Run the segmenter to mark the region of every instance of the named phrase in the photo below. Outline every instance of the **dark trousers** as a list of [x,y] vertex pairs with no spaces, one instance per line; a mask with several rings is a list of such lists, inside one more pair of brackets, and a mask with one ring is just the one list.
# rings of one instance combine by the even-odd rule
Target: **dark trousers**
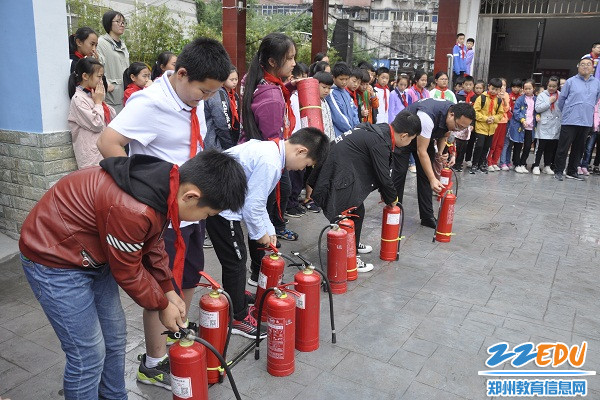
[[474,133],[475,139],[474,151],[472,163],[472,167],[480,167],[485,166],[485,163],[489,149],[493,140],[493,135],[486,135],[478,133]]
[[283,214],[287,208],[287,204],[291,191],[291,184],[289,174],[287,170],[284,170],[280,180],[280,205],[277,204],[277,186],[270,194],[267,201],[267,209],[269,213],[271,221],[273,224],[276,230],[281,230],[285,229],[286,225],[283,219]]
[[[199,223],[190,225],[180,228],[183,239],[185,243],[185,257],[183,278],[182,289],[188,289],[195,288],[200,279],[199,272],[204,270],[204,255],[203,248],[205,233],[205,221],[199,221]],[[163,237],[166,251],[169,257],[169,267],[172,271],[175,257],[175,246],[176,236],[175,231],[171,228],[166,228]],[[177,292],[179,288],[175,285]]]
[[566,164],[567,158],[567,154],[571,149],[566,172],[569,175],[573,175],[577,174],[577,168],[581,160],[587,136],[591,129],[590,127],[571,125],[562,125],[555,160],[555,173],[562,174]]
[[[420,218],[425,219],[434,218],[432,199],[432,190],[428,179],[424,171],[416,150],[416,144],[411,143],[409,146],[401,148],[398,153],[394,151],[394,164],[392,176],[400,204],[402,203],[405,184],[408,167],[408,162],[411,153],[414,157],[417,172],[417,192]],[[432,144],[427,149],[431,161],[433,160],[435,151]]]
[[468,144],[468,140],[464,140],[456,138],[455,140],[456,146],[456,161],[455,163],[457,167],[461,167],[465,157],[466,149]]
[[468,141],[465,154],[465,161],[469,162],[470,161],[472,160],[474,146],[475,144],[476,136],[474,132],[473,131]]
[[[234,318],[237,320],[243,320],[248,314],[245,293],[247,252],[241,225],[240,221],[230,221],[218,215],[209,217],[206,221],[207,230],[211,238],[214,249],[217,256],[222,267],[222,277],[223,289],[231,296],[234,312]],[[261,260],[264,255],[264,251],[257,249],[261,246],[254,240],[247,239],[252,263],[253,276],[255,267],[257,272],[254,277],[257,278]]]
[[554,161],[556,150],[558,144],[558,140],[546,139],[538,139],[538,143],[535,154],[535,161],[532,167],[539,167],[542,156],[544,157],[544,166],[553,168]]
[[531,148],[533,138],[532,137],[532,130],[525,130],[524,141],[525,142],[521,143],[515,142],[513,148],[513,164],[515,167],[520,166],[527,166],[527,159],[529,155]]
[[304,186],[304,181],[305,169],[300,171],[289,171],[289,175],[291,186],[290,196],[289,196],[286,209],[290,209],[298,206],[299,204],[298,198]]

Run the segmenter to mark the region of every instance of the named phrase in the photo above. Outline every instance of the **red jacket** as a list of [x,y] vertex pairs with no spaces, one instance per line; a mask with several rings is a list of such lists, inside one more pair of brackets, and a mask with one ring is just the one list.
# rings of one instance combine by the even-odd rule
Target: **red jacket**
[[[100,167],[91,167],[72,173],[58,181],[42,198],[27,217],[22,227],[19,245],[22,254],[36,263],[55,268],[91,268],[95,264],[108,264],[117,283],[142,307],[149,310],[161,310],[167,307],[168,301],[164,293],[173,290],[172,277],[162,238],[162,233],[168,222],[164,214],[133,197],[121,188],[109,173]],[[170,168],[171,164],[164,162],[166,168]]]

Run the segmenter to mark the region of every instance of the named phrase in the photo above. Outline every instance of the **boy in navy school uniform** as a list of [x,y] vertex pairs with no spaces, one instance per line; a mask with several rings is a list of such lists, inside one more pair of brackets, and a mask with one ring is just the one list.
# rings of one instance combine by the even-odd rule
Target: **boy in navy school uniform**
[[334,127],[336,137],[352,130],[355,126],[359,124],[358,113],[358,109],[354,103],[352,98],[346,89],[347,84],[352,72],[349,66],[344,62],[337,62],[332,69],[332,74],[334,78],[334,83],[330,95],[326,98],[330,107],[332,120]]

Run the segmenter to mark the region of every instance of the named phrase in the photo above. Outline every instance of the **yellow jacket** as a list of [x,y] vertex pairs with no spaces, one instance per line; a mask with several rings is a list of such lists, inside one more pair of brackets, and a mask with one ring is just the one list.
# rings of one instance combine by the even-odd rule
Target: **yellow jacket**
[[[502,102],[497,96],[492,100],[486,91],[477,98],[473,106],[476,114],[475,132],[483,135],[490,136],[494,134],[497,126],[504,116],[504,110]],[[494,121],[492,124],[487,124],[487,118],[493,115]],[[485,103],[482,109],[481,101],[484,96],[486,97]],[[490,103],[493,103],[492,109],[492,113],[489,112],[490,107]],[[498,100],[501,103],[498,105]]]

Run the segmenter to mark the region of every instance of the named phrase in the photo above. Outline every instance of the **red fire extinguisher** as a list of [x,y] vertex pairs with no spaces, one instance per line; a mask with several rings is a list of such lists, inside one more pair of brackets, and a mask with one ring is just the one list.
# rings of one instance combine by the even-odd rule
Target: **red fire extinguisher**
[[347,232],[347,281],[353,281],[358,278],[357,263],[357,255],[355,231],[355,222],[350,218],[354,217],[358,218],[359,216],[351,213],[358,207],[353,207],[342,212],[340,216],[344,217],[338,221],[338,225]]
[[319,348],[320,299],[320,293],[321,279],[318,273],[315,272],[314,267],[307,266],[307,267],[295,274],[294,281],[297,282],[296,291],[300,294],[296,301],[296,331],[295,348],[300,351],[307,352],[313,351]]
[[171,389],[173,396],[173,400],[188,399],[203,400],[208,399],[207,360],[205,347],[199,343],[186,338],[182,338],[170,347],[169,351],[169,355],[171,374]]
[[230,370],[222,355],[207,341],[194,335],[193,330],[182,329],[178,332],[175,332],[175,337],[180,340],[170,347],[169,351],[169,355],[171,375],[171,389],[173,396],[173,400],[181,400],[185,399],[198,400],[208,400],[207,359],[206,357],[207,349],[218,358],[227,376],[236,400],[242,400]]
[[329,290],[335,294],[344,294],[347,290],[347,232],[336,224],[333,224],[327,235],[327,247],[328,251],[327,256],[327,274],[330,284]]
[[266,309],[268,325],[267,334],[267,371],[274,376],[287,376],[293,373],[295,369],[295,348],[296,300],[289,293],[293,291],[275,288],[273,294],[268,296],[266,302]]
[[380,253],[380,259],[386,261],[395,261],[399,259],[399,250],[400,242],[402,239],[402,232],[404,221],[404,214],[401,203],[397,203],[397,205],[392,206],[386,205],[383,210]]
[[296,121],[303,127],[314,127],[324,132],[319,86],[319,82],[313,78],[309,78],[298,81],[296,86],[298,91],[299,108],[301,121]]
[[451,190],[453,185],[452,176],[452,170],[449,168],[444,168],[441,170],[440,177],[440,182],[442,185],[442,189],[438,194],[437,201],[439,202],[442,198],[446,192],[447,190]]
[[[272,253],[266,255],[262,258],[260,272],[259,272],[256,296],[256,300],[261,299],[264,292],[267,288],[275,287],[281,284],[283,277],[285,262],[274,245],[270,244],[268,250],[272,250]],[[266,321],[266,315],[263,315],[262,323]]]
[[[203,271],[199,274],[208,280],[210,284],[204,284],[200,283],[197,285],[211,288],[211,291],[200,298],[199,306],[200,310],[199,327],[199,336],[213,345],[217,351],[225,356],[230,334],[232,318],[232,311],[230,298],[221,288],[219,284],[209,275]],[[208,378],[208,384],[216,383],[221,380],[220,367],[221,363],[214,354],[210,353],[207,356]]]
[[436,230],[434,236],[433,241],[444,242],[450,242],[451,238],[453,235],[452,230],[454,214],[454,210],[456,202],[456,197],[450,189],[445,194],[441,201]]

